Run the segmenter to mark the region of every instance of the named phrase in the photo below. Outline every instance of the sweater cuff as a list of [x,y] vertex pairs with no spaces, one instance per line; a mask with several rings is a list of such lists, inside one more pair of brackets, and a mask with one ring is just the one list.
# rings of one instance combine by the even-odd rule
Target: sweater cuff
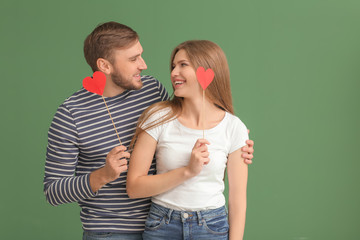
[[84,174],[83,183],[83,187],[84,185],[83,192],[84,190],[83,194],[87,196],[84,198],[90,198],[94,197],[98,195],[98,192],[96,193],[93,192],[90,185],[90,173],[85,175]]

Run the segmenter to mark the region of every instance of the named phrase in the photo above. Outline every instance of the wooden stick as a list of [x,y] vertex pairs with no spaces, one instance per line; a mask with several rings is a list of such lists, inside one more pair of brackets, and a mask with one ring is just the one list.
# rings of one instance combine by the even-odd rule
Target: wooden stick
[[205,122],[205,108],[204,104],[205,100],[205,90],[203,90],[202,106],[203,113],[202,116],[203,114],[202,118],[203,134],[203,140],[204,138]]
[[120,143],[121,146],[122,144],[122,143],[119,136],[115,125],[109,110],[105,100],[103,96],[102,97],[106,107],[111,120],[114,128],[116,132],[116,134]]

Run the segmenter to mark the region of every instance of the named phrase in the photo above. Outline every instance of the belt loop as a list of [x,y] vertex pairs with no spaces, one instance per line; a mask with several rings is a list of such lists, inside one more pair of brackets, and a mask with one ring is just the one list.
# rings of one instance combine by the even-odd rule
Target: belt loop
[[203,219],[202,218],[201,211],[197,211],[198,222],[199,226],[202,226]]
[[168,213],[167,214],[167,218],[165,222],[167,223],[165,224],[169,224],[170,222],[171,216],[173,212],[173,209],[169,209]]

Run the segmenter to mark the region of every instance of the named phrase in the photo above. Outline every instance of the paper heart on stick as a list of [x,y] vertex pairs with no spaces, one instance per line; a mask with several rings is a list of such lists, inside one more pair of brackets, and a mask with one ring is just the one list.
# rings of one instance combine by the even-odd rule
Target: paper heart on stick
[[100,95],[104,94],[103,93],[106,82],[106,77],[104,73],[99,71],[97,71],[93,73],[93,77],[87,77],[83,79],[83,86],[87,91]]
[[208,86],[213,80],[214,78],[214,73],[212,69],[210,68],[209,68],[205,71],[206,70],[202,67],[198,67],[197,72],[196,70],[196,75],[198,80],[200,84],[204,91]]
[[117,136],[120,143],[121,146],[122,144],[122,143],[116,128],[115,124],[113,120],[109,109],[106,103],[104,96],[102,96],[106,83],[106,76],[103,72],[97,71],[93,73],[93,77],[87,77],[83,79],[83,87],[88,91],[96,94],[101,95],[107,110]]

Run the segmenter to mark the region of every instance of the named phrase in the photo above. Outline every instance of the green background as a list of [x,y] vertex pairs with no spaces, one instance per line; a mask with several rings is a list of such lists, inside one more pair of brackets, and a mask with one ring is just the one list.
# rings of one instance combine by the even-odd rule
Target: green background
[[139,33],[148,67],[145,73],[155,76],[171,91],[169,76],[169,56],[172,49],[180,42],[191,39],[209,39],[219,44],[227,55],[230,67],[235,112],[251,130],[250,136],[255,142],[255,159],[249,169],[248,202],[245,239],[285,239],[298,240],[321,239],[360,239],[359,147],[360,119],[359,107],[360,47],[360,0],[239,0],[229,1],[195,0],[172,1],[160,0],[48,1],[0,1],[1,109],[1,170],[0,227],[1,239],[81,239],[82,232],[79,216],[80,210],[76,203],[53,207],[45,201],[42,185],[48,129],[54,113],[63,100],[80,88],[84,77],[92,74],[84,59],[82,50],[84,38],[100,23],[112,20],[129,25]]

